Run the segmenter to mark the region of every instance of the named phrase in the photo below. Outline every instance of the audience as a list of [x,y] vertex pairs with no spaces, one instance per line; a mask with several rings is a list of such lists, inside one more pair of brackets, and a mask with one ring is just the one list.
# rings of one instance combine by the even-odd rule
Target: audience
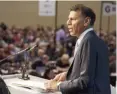
[[56,64],[56,68],[58,72],[64,72],[68,70],[70,64],[69,61],[69,55],[67,54],[63,54],[61,58],[57,60]]

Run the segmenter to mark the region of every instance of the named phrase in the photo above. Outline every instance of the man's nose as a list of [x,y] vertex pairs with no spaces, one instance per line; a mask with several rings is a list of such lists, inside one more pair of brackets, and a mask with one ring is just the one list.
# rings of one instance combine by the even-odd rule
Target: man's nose
[[71,22],[68,18],[67,23],[67,25],[71,24]]

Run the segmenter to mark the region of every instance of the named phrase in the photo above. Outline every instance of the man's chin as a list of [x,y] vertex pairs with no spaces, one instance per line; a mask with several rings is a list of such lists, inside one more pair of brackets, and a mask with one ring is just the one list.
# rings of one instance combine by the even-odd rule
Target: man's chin
[[77,36],[73,33],[70,33],[71,36]]

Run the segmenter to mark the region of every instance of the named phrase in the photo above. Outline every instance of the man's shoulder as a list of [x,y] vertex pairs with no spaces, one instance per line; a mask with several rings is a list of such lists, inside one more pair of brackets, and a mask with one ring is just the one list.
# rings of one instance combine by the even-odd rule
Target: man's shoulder
[[101,47],[107,48],[107,44],[103,41],[105,40],[103,40],[99,37],[96,35],[95,31],[90,31],[92,32],[88,32],[86,36],[84,38],[82,42],[84,43],[82,44],[89,43],[93,46],[98,47],[100,46]]
[[97,46],[101,45],[99,46],[105,45],[105,43],[101,38],[96,35],[95,31],[92,31],[88,32],[85,36],[82,41],[82,44],[86,44],[89,43],[93,46]]
[[89,41],[94,41],[95,39],[99,39],[99,38],[96,34],[94,30],[93,30],[89,32],[84,36],[83,40],[84,42]]

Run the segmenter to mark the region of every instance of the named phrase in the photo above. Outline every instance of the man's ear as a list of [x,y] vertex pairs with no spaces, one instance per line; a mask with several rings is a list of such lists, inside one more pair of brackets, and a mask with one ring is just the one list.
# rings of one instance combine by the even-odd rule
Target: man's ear
[[86,17],[84,21],[84,26],[88,26],[90,24],[91,20],[91,18],[90,17]]

